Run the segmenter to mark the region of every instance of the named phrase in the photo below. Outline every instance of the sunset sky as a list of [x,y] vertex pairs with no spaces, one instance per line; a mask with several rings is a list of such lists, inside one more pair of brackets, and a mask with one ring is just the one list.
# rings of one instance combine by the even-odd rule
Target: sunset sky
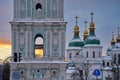
[[[86,21],[90,22],[90,15],[89,15],[92,10],[95,13],[94,18],[95,25],[96,29],[96,33],[97,37],[101,40],[101,44],[103,47],[103,55],[105,55],[105,52],[107,48],[110,44],[111,36],[113,30],[115,33],[115,39],[117,36],[117,28],[120,27],[120,0],[65,0],[64,9],[64,18],[67,23],[68,21],[67,27],[66,48],[67,48],[69,41],[72,39],[73,35],[73,28],[75,24],[75,21],[74,16],[78,15],[80,18],[78,20],[78,24],[80,28],[80,36],[82,40],[84,38],[82,38],[84,27],[84,20],[88,20]],[[9,21],[12,21],[13,17],[13,0],[0,0],[0,59],[2,59],[8,56],[10,56],[11,52],[11,27],[9,23]],[[89,27],[89,24],[86,26]]]

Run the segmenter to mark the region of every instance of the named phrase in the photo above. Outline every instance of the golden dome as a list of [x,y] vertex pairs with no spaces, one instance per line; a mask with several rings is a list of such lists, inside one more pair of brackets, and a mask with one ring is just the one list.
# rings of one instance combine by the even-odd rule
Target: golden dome
[[88,30],[86,28],[83,33],[84,34],[88,34]]
[[78,32],[79,29],[78,25],[77,27],[76,25],[74,28],[75,32],[77,30]]
[[90,27],[94,27],[95,26],[94,22],[91,22],[90,25]]
[[111,45],[114,45],[115,44],[115,40],[113,38],[111,41]]
[[116,42],[120,42],[120,36],[119,34],[116,40],[118,41]]

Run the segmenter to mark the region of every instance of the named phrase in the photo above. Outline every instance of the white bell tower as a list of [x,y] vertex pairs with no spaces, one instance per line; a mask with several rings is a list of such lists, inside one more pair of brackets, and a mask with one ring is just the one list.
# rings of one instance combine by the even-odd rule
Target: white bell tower
[[[13,21],[10,22],[11,26],[12,38],[12,53],[13,59],[10,63],[11,71],[10,76],[10,80],[55,80],[64,80],[65,76],[65,69],[66,63],[64,62],[65,54],[66,33],[66,22],[64,22],[64,17],[63,13],[64,9],[64,0],[13,0],[14,4],[14,16]],[[15,75],[18,74],[17,76]]]
[[[66,22],[64,22],[63,14],[64,8],[64,0],[14,0],[14,17],[12,22],[9,23],[11,23],[12,33],[12,56],[17,56],[17,57],[21,56],[21,59],[36,58],[40,58],[53,59],[64,59],[65,55],[65,50],[66,32]],[[37,50],[40,49],[42,50]],[[18,59],[17,60],[18,62]]]
[[[49,58],[54,60],[55,59],[64,59],[65,55],[65,51],[66,31],[66,22],[64,22],[63,13],[64,4],[64,0],[14,0],[14,18],[12,22],[11,21],[12,35],[12,55],[15,56],[19,57],[20,56],[23,58],[21,59],[36,58],[44,58],[49,59]],[[37,50],[40,49],[42,50]]]

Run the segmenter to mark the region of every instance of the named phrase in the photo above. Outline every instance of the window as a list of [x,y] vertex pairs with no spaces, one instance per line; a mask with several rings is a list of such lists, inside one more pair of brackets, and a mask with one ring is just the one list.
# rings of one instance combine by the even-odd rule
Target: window
[[79,53],[76,53],[76,55],[79,55]]
[[114,54],[114,61],[116,61],[116,54]]
[[38,73],[41,71],[37,70]]
[[53,75],[56,75],[56,71],[53,71]]
[[23,72],[25,71],[21,71],[21,74],[25,73]]
[[42,6],[39,2],[36,6],[36,10],[39,11],[41,11],[42,10]]
[[52,70],[52,75],[57,75],[57,70]]
[[35,39],[34,48],[35,54],[35,58],[42,58],[43,56],[44,51],[43,48],[43,36],[39,34],[37,35],[36,35]]
[[99,50],[99,59],[101,56],[100,54],[101,54]]
[[118,64],[120,64],[120,53],[118,56]]
[[14,62],[17,62],[17,53],[14,53]]
[[107,62],[107,66],[110,66],[109,63],[110,62]]
[[83,75],[83,70],[80,70],[80,74]]
[[88,52],[86,52],[86,58],[90,57],[88,56]]
[[71,59],[72,58],[72,54],[70,53],[69,55],[69,59]]
[[95,51],[93,51],[93,58],[95,58]]

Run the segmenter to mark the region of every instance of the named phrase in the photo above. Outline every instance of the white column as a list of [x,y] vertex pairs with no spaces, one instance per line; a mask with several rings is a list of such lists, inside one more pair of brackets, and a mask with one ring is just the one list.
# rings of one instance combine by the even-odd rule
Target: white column
[[25,31],[25,57],[28,57],[28,31]]

